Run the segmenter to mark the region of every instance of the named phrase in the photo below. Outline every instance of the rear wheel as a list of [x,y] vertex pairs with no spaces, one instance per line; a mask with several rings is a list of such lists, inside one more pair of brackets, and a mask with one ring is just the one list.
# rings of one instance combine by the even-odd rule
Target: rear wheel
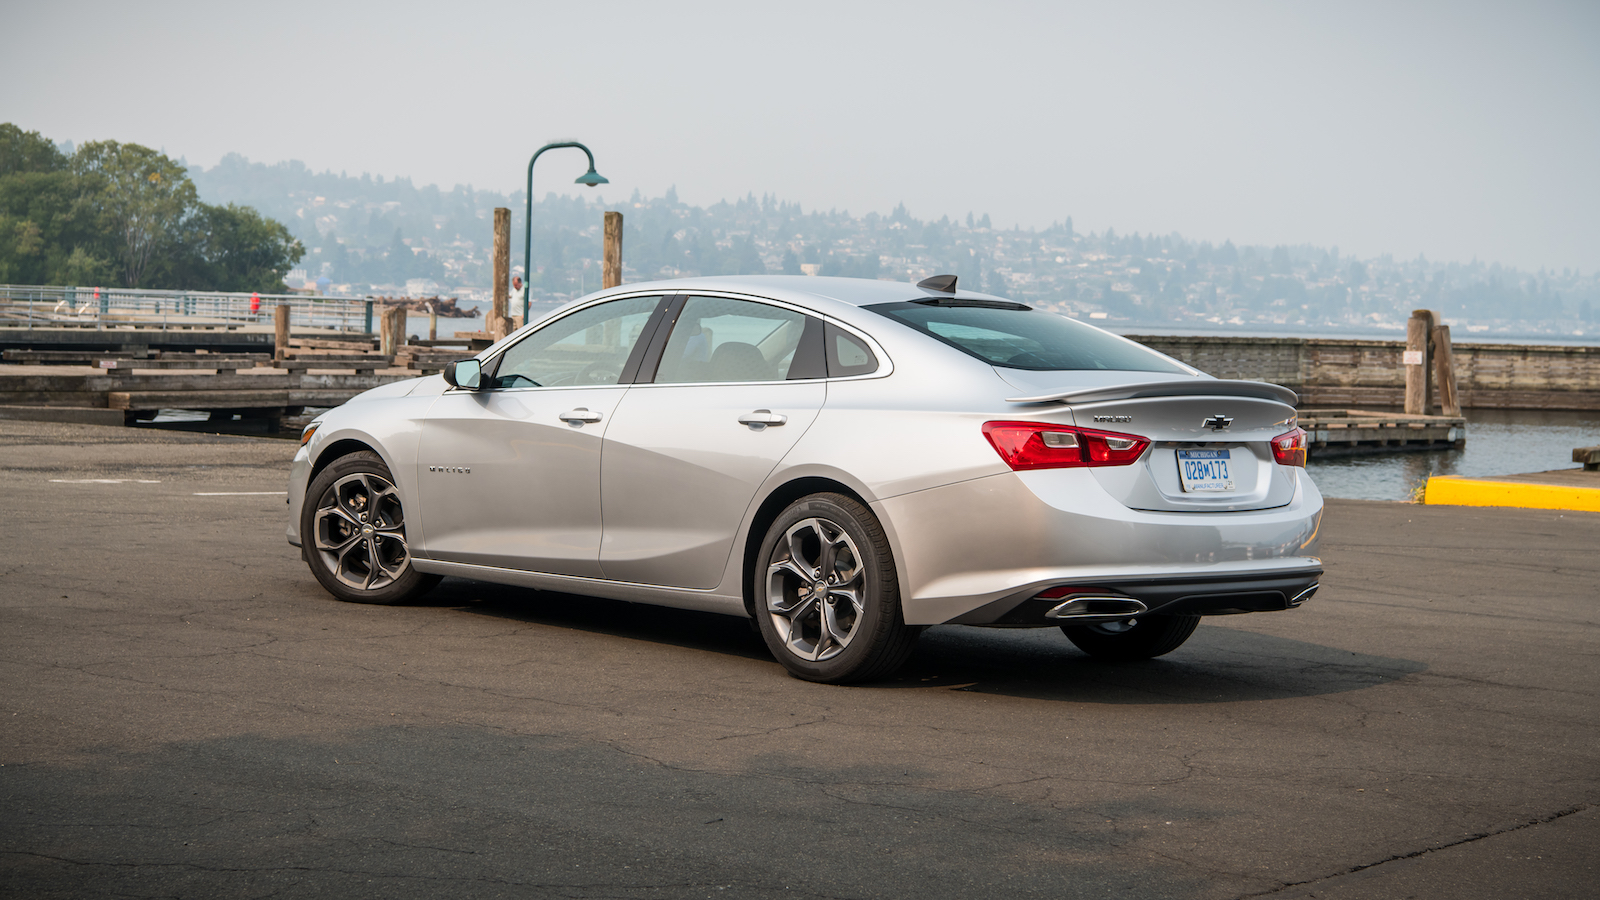
[[1199,615],[1150,615],[1127,620],[1083,625],[1062,625],[1061,630],[1077,647],[1095,658],[1115,662],[1145,660],[1166,654],[1180,647],[1195,631],[1200,619]]
[[390,471],[377,453],[362,451],[338,459],[312,479],[302,511],[301,538],[306,546],[306,561],[317,579],[333,596],[345,601],[393,605],[413,599],[434,588],[441,576],[423,574],[414,569],[408,548],[404,510]]
[[796,678],[825,683],[848,683],[886,677],[907,660],[921,629],[905,626],[900,608],[897,573],[885,533],[872,512],[856,500],[841,494],[819,494],[805,497],[788,507],[770,527],[758,557],[755,591],[756,618],[760,632],[774,656]]

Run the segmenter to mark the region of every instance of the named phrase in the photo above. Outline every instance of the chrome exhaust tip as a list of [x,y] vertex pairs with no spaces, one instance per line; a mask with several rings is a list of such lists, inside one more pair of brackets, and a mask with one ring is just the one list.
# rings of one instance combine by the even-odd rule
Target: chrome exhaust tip
[[1313,584],[1292,598],[1288,602],[1288,607],[1293,608],[1297,607],[1313,596],[1320,587],[1320,582]]
[[1137,616],[1147,612],[1148,606],[1137,599],[1119,595],[1077,595],[1054,607],[1044,614],[1049,619],[1082,621],[1087,620],[1113,621]]

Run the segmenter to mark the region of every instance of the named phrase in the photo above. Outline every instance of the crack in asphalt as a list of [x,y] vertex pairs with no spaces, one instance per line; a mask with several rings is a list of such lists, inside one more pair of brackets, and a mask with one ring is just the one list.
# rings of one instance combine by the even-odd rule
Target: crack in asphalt
[[1558,820],[1594,808],[1594,804],[1579,804],[1539,818],[1529,820],[1497,830],[1476,833],[1463,838],[1434,846],[1391,856],[1372,862],[1353,866],[1338,872],[1316,878],[1293,882],[1288,882],[1267,891],[1238,895],[1237,900],[1270,896],[1291,888],[1320,883],[1336,878],[1353,874],[1395,862],[1422,857],[1439,851],[1472,843],[1485,839],[1519,831]]

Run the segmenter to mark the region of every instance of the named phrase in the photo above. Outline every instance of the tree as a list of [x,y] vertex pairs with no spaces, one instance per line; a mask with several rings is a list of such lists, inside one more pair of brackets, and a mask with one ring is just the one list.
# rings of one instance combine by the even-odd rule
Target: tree
[[0,123],[0,176],[30,172],[52,172],[67,169],[67,157],[59,151],[53,143],[36,131],[26,132],[12,123]]
[[203,205],[183,166],[149,147],[110,141],[90,142],[68,156],[37,132],[26,132],[11,123],[0,123],[0,282],[81,285],[120,281],[127,286],[246,291],[284,290],[283,275],[305,252],[283,225],[244,205]]
[[68,158],[38,132],[25,132],[10,122],[0,124],[0,282],[81,284],[108,281],[111,272],[101,216],[94,199],[94,182],[71,173]]
[[199,203],[197,192],[181,166],[161,153],[136,144],[120,144],[114,141],[97,141],[84,144],[73,157],[73,168],[80,176],[97,179],[101,185],[99,203],[118,239],[116,251],[124,285],[137,288],[158,247],[172,245],[186,217],[195,211]]
[[991,268],[986,274],[984,292],[999,296],[1007,296],[1008,288],[1003,274],[997,269]]
[[283,276],[305,255],[304,247],[282,223],[263,217],[252,208],[233,204],[218,206],[200,204],[196,212],[184,222],[173,246],[167,247],[150,269],[150,277],[168,287],[243,292],[256,291],[279,293],[287,291]]
[[746,236],[735,239],[733,249],[737,259],[737,271],[733,274],[746,275],[762,275],[767,274],[767,269],[754,240],[750,236]]
[[1292,273],[1293,265],[1289,252],[1285,246],[1280,245],[1275,247],[1272,252],[1271,265],[1273,272],[1286,275]]
[[72,172],[34,172],[0,176],[0,282],[30,284],[101,284],[113,279],[112,254],[103,221],[91,191]]

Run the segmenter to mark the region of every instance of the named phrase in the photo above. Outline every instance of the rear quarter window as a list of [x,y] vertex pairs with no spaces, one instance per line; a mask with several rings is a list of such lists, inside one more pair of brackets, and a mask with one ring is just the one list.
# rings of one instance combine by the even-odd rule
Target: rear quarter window
[[1114,370],[1188,374],[1188,369],[1158,353],[1094,327],[1054,313],[1012,306],[960,305],[940,305],[906,302],[865,307],[992,365],[1027,370]]
[[845,377],[869,374],[877,370],[878,362],[871,349],[859,338],[830,323],[825,327],[826,364],[829,377]]

